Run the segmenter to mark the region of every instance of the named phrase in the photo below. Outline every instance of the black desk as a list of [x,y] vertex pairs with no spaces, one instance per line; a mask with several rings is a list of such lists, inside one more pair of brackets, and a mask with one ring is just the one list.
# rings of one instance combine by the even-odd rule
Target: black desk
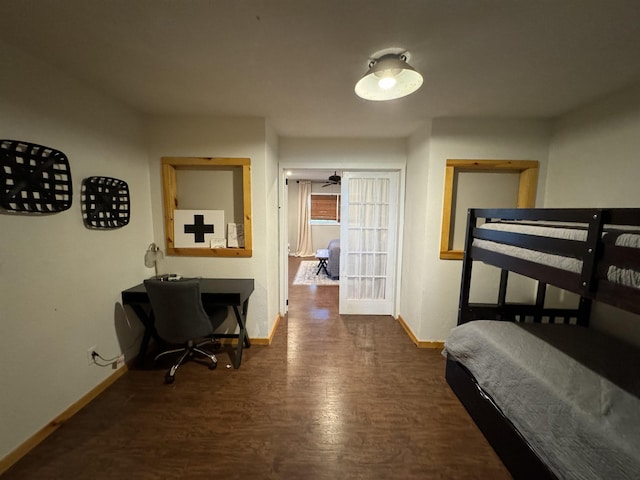
[[[229,306],[233,307],[239,330],[239,334],[216,334],[216,337],[227,338],[238,338],[238,343],[236,349],[236,354],[233,360],[234,368],[240,368],[243,347],[250,348],[250,341],[246,329],[246,317],[249,298],[254,289],[254,279],[220,279],[202,278],[200,283],[202,300],[206,311],[208,306]],[[144,361],[150,337],[160,340],[155,329],[153,311],[147,314],[144,307],[150,303],[144,284],[143,283],[122,291],[122,305],[129,305],[144,324],[145,330],[138,357],[139,362]]]

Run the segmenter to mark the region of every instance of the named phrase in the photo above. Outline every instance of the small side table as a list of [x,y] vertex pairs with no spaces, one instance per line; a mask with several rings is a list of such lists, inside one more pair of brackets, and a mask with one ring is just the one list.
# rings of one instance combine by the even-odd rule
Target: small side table
[[316,257],[319,261],[318,265],[318,269],[316,275],[318,275],[322,269],[325,273],[328,277],[330,275],[329,274],[327,270],[327,262],[329,257],[329,253],[328,249],[318,249],[316,253]]

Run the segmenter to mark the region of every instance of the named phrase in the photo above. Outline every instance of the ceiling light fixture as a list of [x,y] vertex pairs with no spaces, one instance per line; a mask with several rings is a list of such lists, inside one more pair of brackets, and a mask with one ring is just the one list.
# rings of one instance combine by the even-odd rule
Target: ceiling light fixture
[[355,93],[360,97],[368,100],[377,101],[384,101],[404,97],[414,92],[419,89],[423,82],[423,76],[407,63],[407,57],[406,53],[399,54],[392,53],[383,55],[379,58],[371,60],[368,72],[359,80],[355,86]]

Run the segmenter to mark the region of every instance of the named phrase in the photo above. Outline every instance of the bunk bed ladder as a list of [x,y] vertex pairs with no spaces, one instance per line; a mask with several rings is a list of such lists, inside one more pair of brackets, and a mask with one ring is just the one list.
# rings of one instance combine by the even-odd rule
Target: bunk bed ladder
[[535,308],[536,306],[534,317],[534,323],[541,323],[542,321],[543,314],[546,295],[546,290],[547,284],[543,282],[539,281],[538,282],[536,296],[536,301]]
[[471,247],[470,240],[473,237],[471,233],[476,226],[477,218],[475,213],[475,209],[469,209],[467,213],[467,222],[466,226],[464,251],[462,272],[457,324],[459,325],[473,320],[472,313],[469,303],[469,295],[471,279],[471,274],[473,261],[467,253]]
[[590,316],[591,312],[592,300],[585,297],[581,297],[578,309],[577,325],[588,327],[589,325]]
[[504,313],[502,312],[506,303],[506,297],[508,281],[508,270],[502,269],[501,268],[501,272],[499,288],[497,305],[497,309],[496,320],[505,320]]
[[597,272],[595,267],[596,263],[593,259],[601,256],[602,242],[599,240],[602,238],[604,223],[604,217],[602,209],[594,209],[590,220],[583,261],[583,267],[580,278],[581,286],[583,289],[583,297],[588,295],[596,290],[597,286]]

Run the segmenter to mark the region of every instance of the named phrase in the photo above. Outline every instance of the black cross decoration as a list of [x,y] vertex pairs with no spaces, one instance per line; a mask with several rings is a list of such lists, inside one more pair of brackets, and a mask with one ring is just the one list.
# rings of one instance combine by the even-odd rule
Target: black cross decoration
[[194,224],[184,224],[184,234],[194,234],[194,243],[205,243],[205,234],[210,233],[214,233],[214,224],[204,224],[204,215],[200,214],[194,214]]

